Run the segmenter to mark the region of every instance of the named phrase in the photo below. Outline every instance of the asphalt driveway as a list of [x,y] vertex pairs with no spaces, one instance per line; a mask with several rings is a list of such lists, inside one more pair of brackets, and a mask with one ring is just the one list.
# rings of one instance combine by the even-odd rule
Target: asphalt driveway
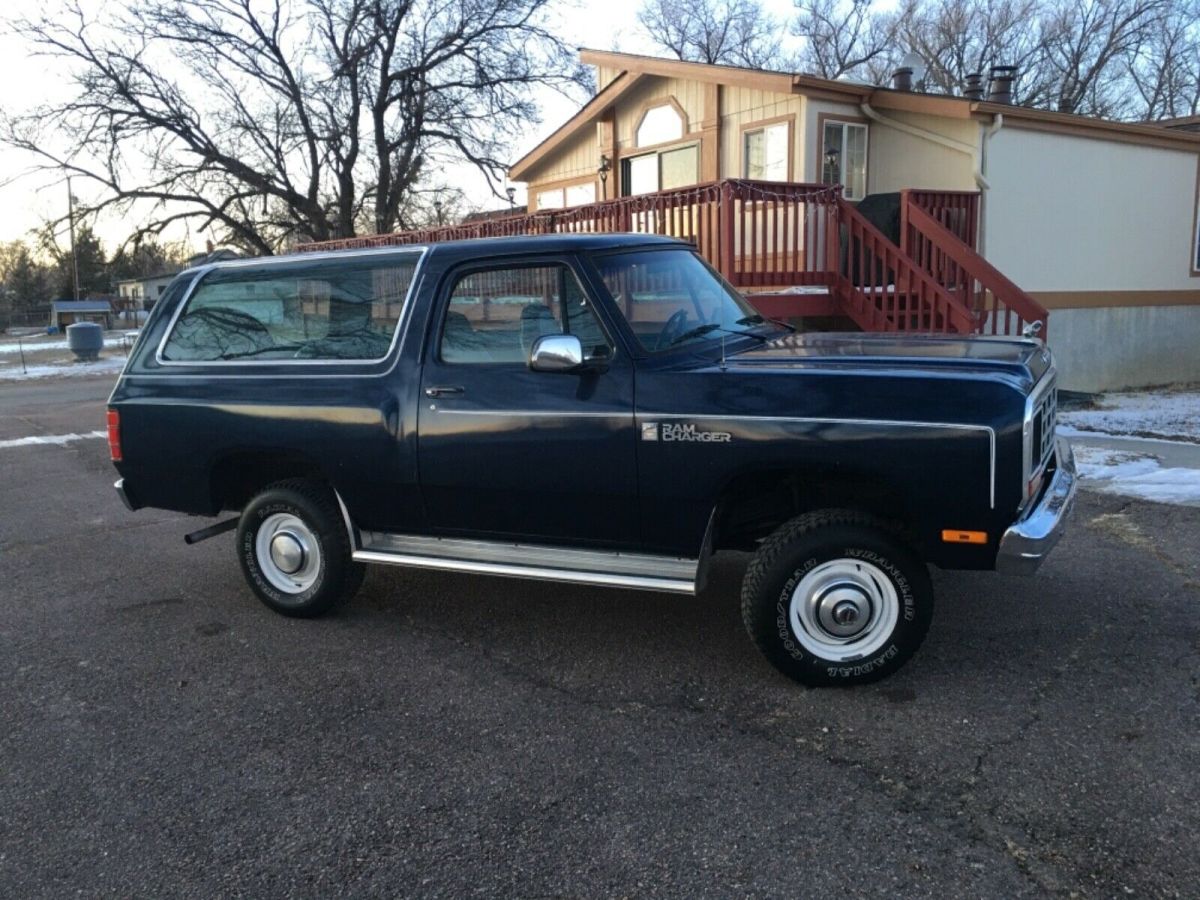
[[1196,896],[1200,866],[1200,511],[1083,494],[1071,532],[1037,578],[936,572],[939,604],[927,644],[899,676],[867,689],[805,690],[782,679],[763,661],[743,633],[735,599],[744,558],[724,558],[699,599],[376,568],[356,601],[332,619],[289,621],[261,607],[241,583],[229,534],[190,548],[181,538],[200,521],[153,511],[128,514],[115,498],[104,440],[2,446],[28,435],[84,434],[103,427],[104,380],[0,385],[0,897],[59,897],[64,895],[495,896]]

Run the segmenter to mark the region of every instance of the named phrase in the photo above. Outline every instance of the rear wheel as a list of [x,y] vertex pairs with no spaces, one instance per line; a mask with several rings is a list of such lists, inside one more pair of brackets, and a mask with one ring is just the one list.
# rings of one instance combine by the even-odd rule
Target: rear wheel
[[243,511],[238,527],[236,544],[243,573],[248,584],[262,602],[277,612],[293,617],[312,617],[321,615],[355,594],[363,581],[364,566],[353,562],[349,536],[332,491],[316,481],[297,479],[273,484],[256,496]]
[[742,590],[742,614],[748,633],[773,665],[794,680],[812,686],[860,684],[878,680],[900,668],[921,644],[931,621],[933,605],[932,588],[925,565],[878,521],[853,511],[827,510],[805,514],[786,523],[764,542],[747,571]]

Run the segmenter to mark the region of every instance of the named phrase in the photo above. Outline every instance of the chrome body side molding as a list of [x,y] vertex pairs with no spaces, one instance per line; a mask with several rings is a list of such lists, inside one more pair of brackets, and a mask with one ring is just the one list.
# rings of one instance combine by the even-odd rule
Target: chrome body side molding
[[698,560],[608,551],[585,550],[538,545],[367,532],[361,532],[361,547],[352,553],[355,561],[492,575],[687,594],[695,594]]

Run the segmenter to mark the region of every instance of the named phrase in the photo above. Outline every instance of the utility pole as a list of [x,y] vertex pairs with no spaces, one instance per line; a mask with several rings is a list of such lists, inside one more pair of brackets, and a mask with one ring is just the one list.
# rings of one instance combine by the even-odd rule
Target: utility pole
[[74,297],[75,301],[81,299],[78,266],[75,241],[74,198],[71,189],[71,178],[67,176],[69,211],[70,249],[72,261]]

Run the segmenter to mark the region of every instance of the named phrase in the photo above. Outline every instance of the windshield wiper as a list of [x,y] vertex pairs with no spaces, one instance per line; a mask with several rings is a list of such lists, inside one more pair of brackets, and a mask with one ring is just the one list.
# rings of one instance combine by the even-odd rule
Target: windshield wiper
[[785,328],[789,331],[794,333],[797,328],[779,319],[765,317],[760,314],[753,314],[735,321],[734,324],[745,325],[756,325],[770,323]]
[[764,343],[769,342],[770,338],[747,330],[738,330],[726,328],[716,323],[706,323],[683,333],[672,340],[670,346],[708,334],[714,331],[718,331],[737,336],[746,336],[754,338]]

